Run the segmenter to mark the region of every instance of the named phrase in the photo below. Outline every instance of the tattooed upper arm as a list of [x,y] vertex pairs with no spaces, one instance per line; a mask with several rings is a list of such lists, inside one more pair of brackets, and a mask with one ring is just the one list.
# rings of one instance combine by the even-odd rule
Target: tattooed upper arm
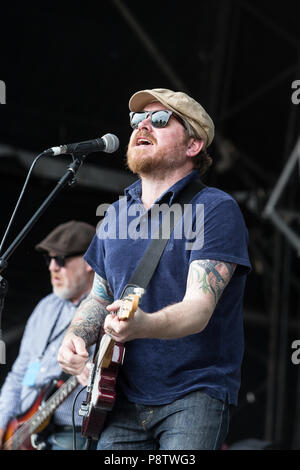
[[108,282],[97,274],[95,273],[94,281],[93,284],[91,294],[97,298],[98,297],[103,301],[107,303],[108,304],[113,302],[113,295],[109,287],[109,286]]
[[194,260],[190,265],[187,282],[186,297],[194,297],[200,294],[205,296],[209,296],[209,299],[213,301],[215,307],[225,288],[229,282],[236,268],[236,264],[234,263],[212,260]]

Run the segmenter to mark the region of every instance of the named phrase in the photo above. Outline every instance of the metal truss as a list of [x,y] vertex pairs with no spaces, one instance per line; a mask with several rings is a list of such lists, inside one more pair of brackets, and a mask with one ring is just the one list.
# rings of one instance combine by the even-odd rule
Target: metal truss
[[[277,182],[273,175],[267,175],[260,167],[259,162],[248,156],[226,137],[226,133],[221,129],[227,120],[242,111],[246,112],[249,106],[263,98],[271,90],[273,91],[296,72],[300,71],[299,60],[287,67],[236,102],[230,103],[229,93],[234,71],[233,60],[236,55],[242,12],[263,25],[270,34],[278,37],[300,57],[299,40],[283,28],[280,23],[273,20],[250,2],[243,0],[228,0],[214,3],[210,14],[214,16],[214,51],[201,51],[206,77],[202,78],[201,85],[205,88],[201,93],[208,97],[205,105],[217,124],[215,146],[219,159],[216,164],[216,172],[233,171],[234,178],[239,178],[246,188],[234,196],[256,217],[257,225],[253,230],[257,235],[250,238],[250,250],[263,266],[264,290],[263,296],[268,306],[265,312],[247,313],[245,321],[255,322],[258,328],[267,326],[268,336],[267,356],[264,360],[266,371],[265,380],[259,386],[260,394],[265,393],[265,426],[263,438],[269,441],[282,441],[286,428],[287,392],[288,332],[291,324],[298,324],[288,316],[291,305],[290,290],[299,286],[299,280],[292,270],[291,248],[300,254],[300,240],[289,224],[293,216],[291,206],[282,211],[276,208],[283,190],[291,191],[292,174],[299,160],[300,139],[297,143],[288,160],[287,156],[297,135],[298,110],[291,107],[287,125],[285,140],[285,153],[281,156],[282,160],[286,159],[286,165]],[[131,10],[121,0],[112,0],[115,6],[174,88],[189,92],[183,81],[138,22]],[[271,231],[271,240],[267,243],[264,234],[266,227]],[[295,427],[295,435],[300,435],[299,424],[288,424]],[[300,405],[299,410],[296,420],[300,421]],[[293,446],[300,445],[294,439]],[[205,9],[205,1],[200,6]],[[270,290],[270,284],[275,291]]]

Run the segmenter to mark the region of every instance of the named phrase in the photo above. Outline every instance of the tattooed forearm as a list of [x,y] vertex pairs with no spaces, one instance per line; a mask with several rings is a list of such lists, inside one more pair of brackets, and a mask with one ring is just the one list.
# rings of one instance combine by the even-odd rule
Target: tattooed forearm
[[213,260],[196,260],[191,263],[187,283],[187,289],[200,289],[204,294],[213,295],[215,306],[232,276],[236,267],[236,264]]
[[106,305],[100,303],[97,299],[90,295],[81,305],[77,311],[75,316],[69,328],[70,331],[76,335],[81,337],[85,342],[87,346],[90,346],[96,342],[98,336],[99,330],[104,321],[105,317],[107,314]]
[[96,274],[92,290],[89,296],[83,301],[78,309],[70,326],[70,331],[83,339],[88,347],[89,346],[96,342],[100,329],[104,322],[105,318],[108,313],[106,306],[113,301],[113,298],[106,281]]

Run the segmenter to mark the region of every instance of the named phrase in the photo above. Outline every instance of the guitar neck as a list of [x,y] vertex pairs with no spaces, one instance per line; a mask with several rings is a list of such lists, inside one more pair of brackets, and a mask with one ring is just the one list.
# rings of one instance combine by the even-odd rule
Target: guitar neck
[[31,418],[29,421],[30,433],[34,432],[39,426],[51,416],[60,405],[72,392],[78,384],[77,376],[71,376],[63,385],[58,388],[56,392],[52,395]]
[[56,392],[43,404],[41,405],[39,410],[35,412],[31,418],[27,421],[22,424],[16,431],[5,443],[3,449],[16,449],[38,429],[55,411],[60,405],[72,392],[78,385],[78,381],[76,376],[71,376],[64,384],[60,386]]
[[[116,313],[121,321],[125,321],[133,317],[138,306],[140,298],[143,295],[144,289],[140,288],[135,289],[136,294],[130,294],[122,299],[119,311]],[[108,334],[104,334],[101,339],[97,355],[96,361],[98,367],[108,367],[111,359],[115,342]]]
[[97,358],[96,362],[98,367],[108,367],[110,362],[112,352],[115,342],[108,334],[104,334],[101,339],[98,352],[97,354]]

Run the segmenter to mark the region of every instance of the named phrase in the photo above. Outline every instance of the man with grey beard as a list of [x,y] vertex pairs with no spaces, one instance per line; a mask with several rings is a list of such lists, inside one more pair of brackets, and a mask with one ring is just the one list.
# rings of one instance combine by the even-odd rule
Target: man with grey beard
[[[0,398],[0,448],[8,436],[6,430],[13,419],[17,416],[22,416],[32,409],[43,389],[53,380],[61,376],[62,371],[57,361],[57,353],[65,332],[69,325],[76,309],[87,296],[91,289],[93,283],[94,271],[83,259],[83,255],[88,247],[95,233],[95,228],[87,223],[78,221],[70,221],[58,226],[37,245],[36,249],[43,254],[49,271],[53,292],[42,299],[35,308],[27,323],[21,343],[19,354],[2,387]],[[73,448],[72,406],[75,397],[81,387],[75,383],[75,388],[55,411],[51,425],[51,433],[46,439],[46,444],[53,450],[69,450]],[[79,399],[74,411],[76,433],[77,449],[83,448],[85,442],[80,433],[81,419],[78,415]],[[86,368],[81,375],[77,377],[79,384],[85,383],[89,370]]]

